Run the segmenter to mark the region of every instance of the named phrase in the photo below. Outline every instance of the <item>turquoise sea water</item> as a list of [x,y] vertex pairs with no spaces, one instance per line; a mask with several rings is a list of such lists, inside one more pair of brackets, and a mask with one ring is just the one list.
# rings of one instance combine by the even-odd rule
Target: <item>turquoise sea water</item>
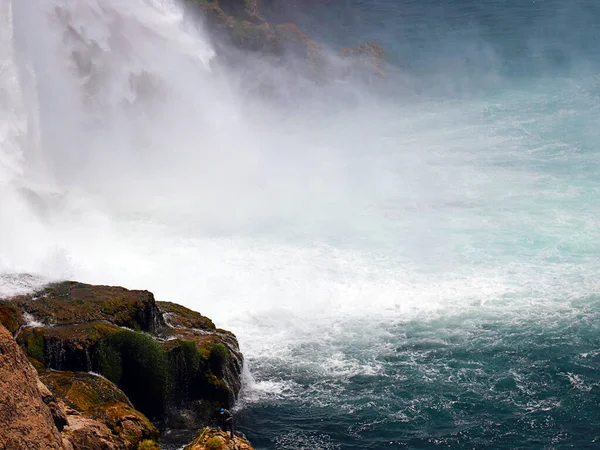
[[[403,86],[428,91],[409,98],[398,95],[396,108],[386,111],[399,116],[356,152],[384,160],[377,179],[387,178],[389,190],[378,192],[379,204],[320,235],[336,248],[353,249],[372,264],[361,273],[345,271],[343,255],[337,259],[336,275],[344,274],[339,302],[295,319],[294,335],[269,354],[251,354],[250,363],[256,386],[247,393],[239,412],[240,426],[259,448],[306,449],[454,448],[459,449],[578,449],[599,447],[600,351],[599,243],[600,143],[598,131],[600,80],[596,74],[600,15],[596,3],[547,1],[425,2],[345,2],[276,4],[272,17],[283,21],[293,18],[322,38],[343,46],[358,35],[384,42],[390,60],[399,66],[396,88],[408,73],[425,78]],[[359,180],[364,189],[369,189],[369,180]]]

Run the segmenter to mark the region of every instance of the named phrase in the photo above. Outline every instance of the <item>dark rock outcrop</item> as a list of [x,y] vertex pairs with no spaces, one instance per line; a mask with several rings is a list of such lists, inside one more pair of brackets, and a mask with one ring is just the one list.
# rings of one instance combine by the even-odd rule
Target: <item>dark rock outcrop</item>
[[[73,282],[51,284],[35,294],[0,300],[0,320],[10,325],[16,340],[55,396],[65,403],[68,412],[67,422],[58,413],[54,415],[54,423],[77,449],[95,442],[102,448],[133,448],[142,440],[157,438],[155,430],[147,417],[164,426],[194,430],[202,423],[208,423],[219,407],[232,405],[241,387],[241,373],[243,361],[235,336],[230,332],[216,328],[212,320],[182,306],[166,302],[156,302],[152,294],[146,291],[132,291],[116,287],[87,285]],[[94,372],[106,378],[91,375],[85,372]],[[131,438],[123,439],[123,432]]]
[[[345,63],[340,65],[322,47],[303,32],[293,23],[276,23],[266,20],[261,10],[263,4],[258,0],[186,0],[187,9],[202,18],[208,31],[214,37],[218,55],[229,63],[234,63],[228,58],[225,43],[245,52],[259,53],[275,65],[288,69],[294,73],[301,73],[318,82],[325,82],[329,79],[349,77],[371,81],[385,77],[385,53],[382,47],[371,41],[358,46],[339,50],[338,55]],[[361,76],[355,77],[359,71]]]

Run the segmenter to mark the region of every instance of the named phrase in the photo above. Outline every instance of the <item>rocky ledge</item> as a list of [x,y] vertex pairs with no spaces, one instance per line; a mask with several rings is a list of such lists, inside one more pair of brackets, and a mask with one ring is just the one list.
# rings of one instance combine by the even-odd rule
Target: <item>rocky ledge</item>
[[188,430],[192,435],[202,426],[210,424],[219,407],[231,407],[240,390],[243,360],[235,336],[230,332],[216,328],[212,321],[198,313],[177,304],[155,301],[151,292],[104,286],[95,286],[74,282],[62,282],[47,286],[37,293],[0,300],[0,449],[130,449],[157,449],[161,430],[170,429]]
[[227,47],[237,48],[245,53],[256,53],[266,57],[276,66],[289,69],[295,73],[301,73],[318,82],[326,82],[333,79],[352,78],[370,82],[386,77],[385,58],[385,51],[379,44],[370,41],[354,47],[341,49],[337,52],[329,50],[309,37],[293,23],[275,23],[266,19],[268,7],[263,0],[185,0],[189,12],[200,16],[209,32],[214,37],[217,53],[222,59],[234,64],[240,55],[228,55]]

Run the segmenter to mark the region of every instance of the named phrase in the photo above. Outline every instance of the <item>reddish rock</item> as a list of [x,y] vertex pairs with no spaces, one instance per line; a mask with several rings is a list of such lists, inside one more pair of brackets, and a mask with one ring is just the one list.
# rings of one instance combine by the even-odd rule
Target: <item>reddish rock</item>
[[47,405],[50,410],[55,425],[59,431],[62,431],[68,423],[67,415],[65,410],[65,406],[63,402],[55,397],[45,384],[40,380],[38,378],[37,382],[38,388],[42,397],[43,402]]
[[50,409],[44,402],[38,386],[38,377],[36,371],[19,348],[12,336],[4,326],[0,325],[0,447],[4,450],[21,450],[52,449],[61,450],[65,449],[62,439],[53,419]]
[[323,51],[320,45],[305,34],[294,23],[280,24],[276,28],[276,36],[279,47],[280,54],[291,56],[290,62],[296,66],[299,61],[306,61],[309,75],[319,80],[323,77],[326,66],[326,59]]
[[380,78],[386,77],[385,64],[385,51],[379,44],[370,41],[358,46],[347,48],[339,49],[338,55],[343,59],[349,63],[347,71],[355,74],[373,76]]
[[72,445],[73,450],[117,450],[120,448],[114,443],[112,434],[107,426],[95,420],[81,416],[69,415],[69,424],[63,432],[65,439],[69,441]]

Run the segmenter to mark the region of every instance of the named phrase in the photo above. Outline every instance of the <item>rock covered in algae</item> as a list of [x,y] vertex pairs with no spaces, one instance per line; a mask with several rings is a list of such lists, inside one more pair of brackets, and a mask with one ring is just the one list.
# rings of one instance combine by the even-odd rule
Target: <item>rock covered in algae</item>
[[[147,440],[158,441],[159,433],[155,426],[140,412],[135,409],[125,394],[115,385],[108,380],[98,375],[79,372],[69,372],[47,371],[41,375],[41,379],[50,389],[54,395],[62,399],[71,413],[69,419],[69,433],[73,440],[89,441],[93,435],[102,436],[103,440],[112,442],[118,449],[135,449],[140,442]],[[83,419],[90,419],[99,423],[98,425]]]
[[191,443],[184,447],[184,450],[254,450],[250,443],[243,436],[236,435],[231,440],[229,432],[224,432],[218,429],[208,427],[199,431],[195,439]]
[[[153,439],[156,435],[146,417],[164,426],[195,431],[200,424],[209,422],[219,408],[232,406],[241,387],[242,356],[235,336],[226,330],[217,329],[212,321],[199,313],[169,302],[156,302],[151,293],[107,286],[96,286],[73,282],[51,284],[37,293],[0,300],[0,320],[10,325],[17,342],[55,395],[64,401],[71,412],[97,422],[102,426],[78,419],[70,429],[72,440],[81,443],[95,435],[106,441],[106,430],[115,435],[130,433],[131,439],[112,440],[122,448],[134,448],[129,445],[142,439]],[[102,378],[85,372],[95,372],[106,378]]]

